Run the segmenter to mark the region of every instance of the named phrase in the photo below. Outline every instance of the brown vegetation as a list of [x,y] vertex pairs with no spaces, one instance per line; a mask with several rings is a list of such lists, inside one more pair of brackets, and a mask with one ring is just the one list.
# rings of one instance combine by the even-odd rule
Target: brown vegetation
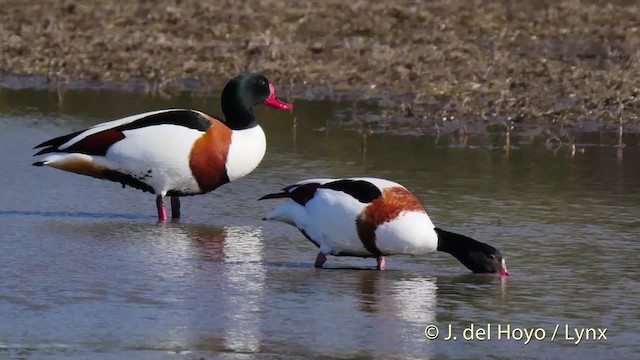
[[585,120],[598,122],[603,128],[618,131],[620,125],[637,132],[640,88],[640,6],[634,1],[579,1],[575,0],[499,1],[495,0],[373,1],[314,0],[303,2],[269,0],[249,1],[160,0],[156,1],[46,0],[23,1],[4,0],[0,7],[0,73],[25,75],[46,75],[50,80],[127,81],[145,81],[167,90],[183,88],[186,80],[195,80],[199,91],[217,88],[237,73],[248,69],[261,72],[278,82],[353,94],[371,94],[386,99],[393,119],[484,120],[502,122],[561,123],[571,127]]

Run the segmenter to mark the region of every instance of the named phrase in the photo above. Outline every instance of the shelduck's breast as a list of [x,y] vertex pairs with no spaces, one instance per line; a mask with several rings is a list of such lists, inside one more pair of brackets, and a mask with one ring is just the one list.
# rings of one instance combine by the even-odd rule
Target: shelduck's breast
[[406,254],[417,255],[435,251],[437,247],[437,235],[434,231],[434,226],[418,199],[402,185],[396,185],[383,188],[381,197],[373,201],[360,213],[356,222],[359,235],[365,245],[372,252],[388,255],[395,254]]
[[203,192],[207,192],[212,190],[229,181],[225,166],[228,158],[230,145],[232,140],[232,130],[227,127],[219,121],[215,121],[211,127],[206,132],[195,139],[191,144],[191,148],[188,153],[189,167],[189,173],[192,174],[199,188]]
[[266,138],[261,126],[256,126],[241,130],[231,130],[223,124],[216,121],[205,133],[195,141],[189,155],[189,167],[202,192],[208,192],[226,183],[243,177],[255,169],[262,160],[266,151]]
[[255,169],[261,163],[266,151],[266,138],[263,129],[258,125],[242,130],[234,130],[231,137],[228,154],[226,161],[226,170],[229,180],[233,181],[243,177]]

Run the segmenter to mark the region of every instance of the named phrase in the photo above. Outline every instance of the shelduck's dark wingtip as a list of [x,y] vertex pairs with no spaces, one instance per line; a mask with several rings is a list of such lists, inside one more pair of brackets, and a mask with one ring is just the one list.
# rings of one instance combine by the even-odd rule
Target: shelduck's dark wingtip
[[264,218],[263,216],[262,221],[267,221],[268,220],[265,216]]
[[31,164],[34,166],[43,166],[46,164],[42,161],[38,161]]
[[278,193],[265,195],[258,199],[258,201],[268,199],[281,198],[285,198],[290,197],[290,194],[288,192],[284,192],[282,193]]
[[33,147],[33,149],[43,148],[44,147],[52,146],[55,140],[58,140],[58,138],[54,139],[52,139],[42,142],[39,144]]
[[33,147],[33,149],[36,149],[41,148],[48,145],[47,144],[48,141],[44,141],[46,142],[43,142]]
[[47,147],[42,149],[33,155],[33,156],[37,156],[41,155],[58,151],[56,148],[52,147]]

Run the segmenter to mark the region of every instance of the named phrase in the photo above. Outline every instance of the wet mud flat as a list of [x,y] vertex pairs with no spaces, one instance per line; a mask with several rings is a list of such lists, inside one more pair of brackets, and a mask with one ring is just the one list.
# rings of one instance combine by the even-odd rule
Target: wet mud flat
[[548,138],[562,138],[565,129],[612,132],[638,132],[640,61],[640,6],[634,1],[432,1],[308,1],[303,4],[271,0],[237,2],[233,1],[162,0],[158,1],[39,0],[27,3],[11,0],[0,5],[0,74],[43,77],[55,89],[76,81],[95,82],[137,83],[144,90],[171,96],[184,89],[207,93],[221,88],[232,75],[247,70],[263,72],[293,97],[377,99],[381,107],[379,121],[386,126],[405,126],[425,132],[479,133],[491,126],[503,126],[505,130],[525,124],[556,129]]

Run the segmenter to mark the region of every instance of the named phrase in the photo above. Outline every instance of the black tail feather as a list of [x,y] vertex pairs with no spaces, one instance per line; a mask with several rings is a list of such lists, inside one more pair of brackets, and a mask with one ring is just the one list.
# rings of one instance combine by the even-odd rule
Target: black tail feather
[[43,166],[46,164],[42,161],[38,161],[36,162],[35,162],[31,165],[36,166]]
[[48,140],[34,147],[34,149],[40,148],[43,147],[50,147],[54,148],[54,150],[50,150],[50,152],[56,151],[57,148],[61,145],[67,142],[81,133],[85,131],[86,130],[82,130],[66,135],[65,135]]
[[59,150],[55,147],[47,147],[43,149],[42,149],[33,155],[33,156],[37,156],[45,154],[54,152],[58,152]]
[[285,192],[270,194],[264,196],[258,199],[258,201],[268,199],[285,198],[289,198],[291,194],[290,193],[285,191]]

